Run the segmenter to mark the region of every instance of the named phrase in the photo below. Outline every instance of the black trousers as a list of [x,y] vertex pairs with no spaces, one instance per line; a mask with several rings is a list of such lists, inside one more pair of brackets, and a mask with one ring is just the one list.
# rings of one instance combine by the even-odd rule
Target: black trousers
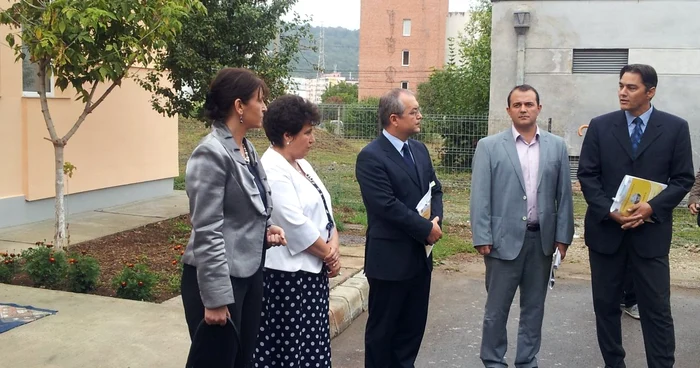
[[625,352],[622,346],[620,297],[622,293],[627,264],[631,265],[631,273],[636,293],[641,320],[648,368],[669,368],[674,366],[675,336],[670,304],[670,273],[668,256],[653,258],[644,258],[639,256],[634,247],[626,238],[620,248],[615,254],[609,255],[599,253],[589,250],[593,303],[596,319],[597,337],[606,368],[625,368]]
[[[259,329],[263,295],[263,272],[262,267],[248,278],[239,278],[231,277],[235,303],[228,306],[232,321],[240,333],[240,347],[230,347],[236,350],[234,368],[244,368],[250,366],[254,350],[257,344],[257,337]],[[197,328],[204,317],[204,309],[197,280],[195,267],[185,264],[184,266],[181,284],[181,290],[186,320],[188,327],[191,340]]]
[[390,281],[368,278],[369,285],[368,316],[365,334],[365,368],[413,368],[424,334],[427,318],[431,278],[430,270],[425,269],[417,276],[412,279],[400,281]]
[[625,275],[625,279],[623,287],[623,296],[621,304],[624,304],[627,308],[631,307],[636,304],[637,304],[637,300],[634,287],[634,281],[633,279],[631,262],[628,262],[626,269]]

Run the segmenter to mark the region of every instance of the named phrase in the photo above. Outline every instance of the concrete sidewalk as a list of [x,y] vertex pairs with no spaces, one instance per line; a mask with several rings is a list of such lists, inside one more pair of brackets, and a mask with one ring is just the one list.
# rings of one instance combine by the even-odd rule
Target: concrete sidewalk
[[[180,297],[174,298],[161,304],[141,302],[98,296],[0,284],[0,303],[13,303],[58,311],[57,315],[49,316],[0,334],[0,354],[3,367],[13,368],[96,367],[106,368],[143,367],[183,367],[190,346]],[[72,215],[69,219],[72,244],[94,239],[188,213],[187,196],[179,191],[169,196],[101,210]],[[343,331],[367,307],[368,285],[362,271],[364,260],[364,246],[347,244],[341,247],[342,274],[331,280],[329,321],[333,338]],[[50,240],[53,236],[53,220],[49,220],[0,230],[0,251],[18,252],[31,246],[38,240]],[[345,243],[341,233],[341,243]]]

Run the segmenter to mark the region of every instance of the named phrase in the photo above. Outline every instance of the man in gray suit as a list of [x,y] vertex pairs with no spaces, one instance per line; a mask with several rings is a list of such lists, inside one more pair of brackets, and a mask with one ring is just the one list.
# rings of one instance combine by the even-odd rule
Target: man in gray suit
[[573,236],[573,206],[567,147],[562,138],[539,130],[536,120],[541,109],[538,92],[528,84],[514,87],[508,97],[508,111],[513,123],[510,130],[481,139],[478,143],[473,161],[470,210],[474,245],[480,254],[484,256],[486,269],[485,282],[487,293],[480,358],[486,368],[506,367],[507,334],[506,327],[509,312],[516,290],[520,286],[520,315],[515,366],[519,368],[538,367],[536,356],[540,349],[544,304],[553,252],[558,248],[563,259]]

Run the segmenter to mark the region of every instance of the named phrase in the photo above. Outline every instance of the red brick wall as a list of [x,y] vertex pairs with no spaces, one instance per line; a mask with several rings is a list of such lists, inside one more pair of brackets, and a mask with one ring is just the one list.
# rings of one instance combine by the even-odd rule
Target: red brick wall
[[[442,67],[445,55],[445,32],[448,9],[448,0],[361,0],[360,46],[359,61],[359,99],[371,96],[379,96],[391,88],[400,87],[402,81],[408,81],[410,90],[415,92],[419,83],[427,81],[432,69]],[[411,19],[411,36],[403,36],[403,19]],[[402,50],[408,50],[410,54],[409,66],[402,66]]]

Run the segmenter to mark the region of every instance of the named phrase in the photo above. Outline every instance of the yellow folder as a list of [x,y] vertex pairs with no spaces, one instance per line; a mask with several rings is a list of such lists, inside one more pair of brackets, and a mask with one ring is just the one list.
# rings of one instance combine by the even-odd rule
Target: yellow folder
[[625,175],[619,187],[616,195],[613,199],[613,203],[610,209],[610,213],[617,211],[624,215],[628,214],[628,209],[639,202],[647,202],[653,198],[666,188],[668,185],[629,175]]

